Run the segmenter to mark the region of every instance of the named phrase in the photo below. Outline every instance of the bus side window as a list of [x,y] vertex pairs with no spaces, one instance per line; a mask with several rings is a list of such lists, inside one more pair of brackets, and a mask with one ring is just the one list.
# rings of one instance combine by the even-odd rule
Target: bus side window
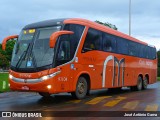
[[143,58],[144,56],[144,52],[143,54],[144,49],[144,45],[141,45],[140,43],[139,55],[139,57]]
[[110,40],[106,40],[105,42],[104,40],[103,49],[105,51],[112,51],[111,41]]
[[145,55],[145,59],[146,57],[148,60],[149,56],[149,53],[148,46],[145,46],[145,53],[144,51]]
[[108,52],[115,52],[116,50],[116,37],[108,34],[107,33],[103,33],[103,51]]
[[70,60],[70,42],[68,41],[61,41],[60,44],[60,46],[58,54],[58,60]]
[[85,52],[95,50],[101,50],[101,45],[102,37],[102,33],[99,31],[91,28],[87,31],[89,32],[87,33],[85,41],[83,47],[82,52]]
[[128,47],[128,41],[125,39],[117,37],[117,53],[122,54],[128,55],[128,50],[129,52]]
[[137,44],[133,42],[130,41],[129,44],[129,55],[134,56],[139,56],[137,54],[138,48]]
[[156,59],[156,53],[157,55],[156,50],[156,48],[151,48],[152,54],[151,60],[152,59]]
[[148,56],[149,59],[152,59],[151,49],[152,48],[148,46],[147,48]]

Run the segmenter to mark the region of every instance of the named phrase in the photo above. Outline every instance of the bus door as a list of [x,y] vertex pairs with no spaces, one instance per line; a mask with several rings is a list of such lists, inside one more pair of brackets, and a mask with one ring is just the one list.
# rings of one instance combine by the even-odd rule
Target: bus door
[[61,40],[59,44],[59,47],[57,53],[56,59],[56,63],[57,69],[60,69],[58,70],[62,72],[57,76],[58,83],[60,84],[56,84],[60,86],[56,87],[60,89],[60,91],[70,91],[72,88],[71,84],[72,82],[72,73],[70,68],[70,64],[69,61],[71,60],[70,47],[70,41],[68,40]]

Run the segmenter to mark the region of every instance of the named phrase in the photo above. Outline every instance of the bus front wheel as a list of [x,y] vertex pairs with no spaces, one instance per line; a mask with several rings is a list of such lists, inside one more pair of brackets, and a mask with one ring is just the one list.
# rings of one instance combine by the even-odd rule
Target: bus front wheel
[[87,92],[87,82],[85,78],[84,77],[80,77],[78,80],[76,87],[76,88],[75,92],[73,92],[71,93],[73,97],[76,97],[78,99],[82,99],[86,96]]

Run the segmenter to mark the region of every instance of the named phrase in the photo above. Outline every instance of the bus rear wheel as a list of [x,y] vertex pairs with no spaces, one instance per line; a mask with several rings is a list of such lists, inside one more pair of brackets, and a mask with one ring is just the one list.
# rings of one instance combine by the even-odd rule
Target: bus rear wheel
[[80,77],[78,80],[76,87],[76,88],[75,92],[73,92],[71,93],[73,97],[76,97],[78,99],[82,99],[86,96],[87,92],[87,82],[85,78],[84,77]]
[[148,83],[148,78],[146,76],[143,81],[143,86],[142,86],[144,90],[147,89]]
[[143,82],[142,84],[142,79],[139,75],[137,82],[136,90],[138,91],[142,90],[142,86]]
[[141,91],[142,90],[142,86],[143,82],[142,84],[142,79],[139,75],[137,82],[137,85],[136,86],[132,86],[130,87],[132,91]]
[[51,97],[49,96],[52,95],[47,92],[39,92],[39,96],[40,95],[43,97]]

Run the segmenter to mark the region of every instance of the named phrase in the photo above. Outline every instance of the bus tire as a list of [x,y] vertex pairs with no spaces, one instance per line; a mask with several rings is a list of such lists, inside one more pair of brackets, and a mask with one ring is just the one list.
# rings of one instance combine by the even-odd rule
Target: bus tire
[[51,96],[49,95],[52,95],[47,92],[39,92],[39,96],[40,94],[41,96],[46,98],[49,97]]
[[76,88],[75,92],[73,92],[71,93],[73,97],[78,98],[76,99],[81,99],[85,98],[85,97],[87,93],[87,82],[85,78],[84,77],[80,77],[78,80],[76,87]]
[[136,90],[139,91],[143,90],[142,89],[142,83],[143,85],[142,81],[143,82],[141,77],[139,75],[137,82]]
[[142,86],[144,90],[147,89],[148,83],[148,79],[145,75],[145,77],[143,81],[143,86]]

